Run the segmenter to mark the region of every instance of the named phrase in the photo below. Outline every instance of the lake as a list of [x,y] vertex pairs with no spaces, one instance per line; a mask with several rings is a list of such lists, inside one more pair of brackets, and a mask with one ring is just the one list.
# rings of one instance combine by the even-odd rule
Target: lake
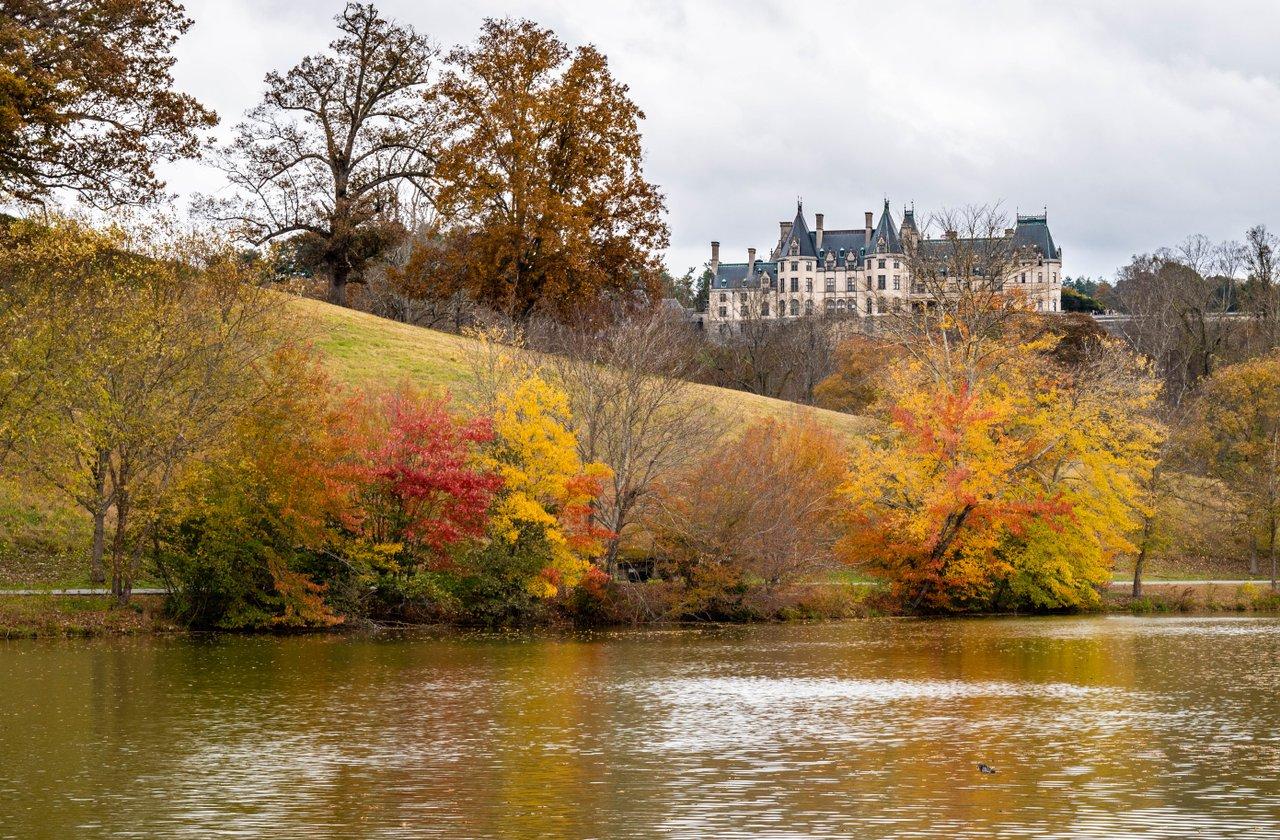
[[[842,837],[1280,836],[1280,620],[1243,617],[1083,618],[928,621],[887,619],[835,624],[620,631],[577,636],[209,637],[0,642],[0,837]],[[999,771],[981,775],[978,761]]]

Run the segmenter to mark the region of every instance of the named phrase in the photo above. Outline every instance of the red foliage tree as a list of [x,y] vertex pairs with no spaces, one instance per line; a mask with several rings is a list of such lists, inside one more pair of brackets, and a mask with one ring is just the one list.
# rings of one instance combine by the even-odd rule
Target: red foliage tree
[[361,457],[355,472],[360,486],[358,512],[350,525],[364,537],[378,543],[398,543],[404,546],[402,557],[438,566],[447,559],[449,549],[463,541],[484,536],[490,502],[503,483],[500,476],[481,465],[476,456],[476,448],[494,437],[487,417],[463,422],[448,414],[446,401],[402,392],[385,397],[370,406],[365,400],[359,404],[372,415],[364,426],[365,442],[359,449]]

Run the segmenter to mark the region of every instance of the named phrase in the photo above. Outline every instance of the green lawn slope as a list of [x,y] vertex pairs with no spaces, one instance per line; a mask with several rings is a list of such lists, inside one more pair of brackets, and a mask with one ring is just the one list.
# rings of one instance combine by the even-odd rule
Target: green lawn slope
[[[442,387],[464,391],[472,377],[473,367],[469,359],[479,352],[479,344],[472,339],[392,321],[311,299],[297,299],[291,304],[307,326],[316,347],[325,355],[331,374],[341,382],[358,387],[394,385],[406,381],[424,387]],[[865,418],[814,408],[738,391],[704,385],[692,385],[690,411],[705,411],[710,416],[723,417],[729,429],[739,428],[758,418],[788,419],[805,414],[847,435],[865,431],[871,423]]]

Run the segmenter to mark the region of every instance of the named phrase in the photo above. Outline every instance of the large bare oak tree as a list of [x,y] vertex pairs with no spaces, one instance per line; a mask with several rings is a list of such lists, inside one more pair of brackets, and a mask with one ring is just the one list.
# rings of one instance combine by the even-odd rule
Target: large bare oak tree
[[382,18],[373,5],[350,3],[336,19],[341,33],[326,54],[308,56],[285,74],[269,73],[263,101],[249,112],[232,145],[219,158],[236,194],[230,199],[203,201],[204,209],[212,218],[236,224],[245,239],[256,246],[291,235],[307,236],[321,268],[328,276],[330,302],[346,304],[348,283],[362,283],[365,266],[381,252],[395,207],[410,194],[429,194],[435,168],[436,124],[430,99],[429,76],[436,48],[412,27]]

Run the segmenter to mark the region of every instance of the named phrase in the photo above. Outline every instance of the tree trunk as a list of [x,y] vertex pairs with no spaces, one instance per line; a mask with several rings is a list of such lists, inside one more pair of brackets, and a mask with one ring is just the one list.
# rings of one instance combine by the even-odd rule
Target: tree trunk
[[348,305],[347,287],[349,278],[349,270],[344,264],[330,264],[329,269],[329,276],[330,280],[328,296],[329,302],[344,307]]
[[109,454],[104,450],[99,450],[92,472],[94,483],[93,507],[92,512],[94,527],[90,567],[90,579],[92,583],[99,584],[105,582],[104,554],[105,550],[105,520],[109,505],[104,498],[107,475]]
[[1147,552],[1147,547],[1144,539],[1144,543],[1135,561],[1133,582],[1132,589],[1132,597],[1137,598],[1142,596],[1142,587],[1143,573],[1145,565]]
[[1270,542],[1271,578],[1271,587],[1274,592],[1277,588],[1277,530],[1279,524],[1274,509],[1270,516]]
[[104,583],[106,579],[104,563],[105,545],[105,528],[106,510],[101,507],[93,513],[94,526],[91,559],[91,582],[95,584]]
[[116,501],[116,519],[111,551],[112,569],[111,593],[119,606],[127,605],[131,592],[131,578],[128,567],[126,536],[127,520],[129,512],[129,499],[127,491],[118,491]]
[[1256,577],[1259,573],[1259,567],[1258,548],[1255,535],[1251,532],[1249,536],[1250,542],[1249,575]]

